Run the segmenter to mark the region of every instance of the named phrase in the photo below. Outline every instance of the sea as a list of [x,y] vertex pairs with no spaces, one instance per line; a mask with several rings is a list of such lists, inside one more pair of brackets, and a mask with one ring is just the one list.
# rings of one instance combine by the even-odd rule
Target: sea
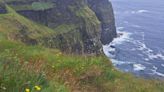
[[164,79],[164,0],[111,0],[114,9],[117,31],[121,36],[114,39],[110,44],[106,45],[103,46],[104,53],[110,58],[114,66],[121,71],[131,73],[137,76],[140,76],[146,78],[153,78]]

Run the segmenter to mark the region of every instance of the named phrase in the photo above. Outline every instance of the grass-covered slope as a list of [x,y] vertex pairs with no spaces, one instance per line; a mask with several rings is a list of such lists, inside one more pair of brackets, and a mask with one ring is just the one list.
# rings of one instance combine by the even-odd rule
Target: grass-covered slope
[[54,7],[56,6],[50,1],[51,2],[47,2],[43,0],[38,0],[40,1],[36,0],[5,0],[6,3],[10,5],[10,7],[11,7],[16,10],[18,11],[25,10],[31,10],[38,11],[42,11],[53,8]]
[[[33,21],[44,25],[48,27],[53,29],[53,31],[58,34],[56,35],[52,34],[42,37],[42,34],[34,38],[27,38],[25,42],[24,40],[23,42],[28,43],[38,44],[38,43],[48,47],[55,48],[57,48],[64,52],[71,53],[73,52],[79,54],[87,53],[88,54],[99,54],[101,51],[101,43],[100,39],[101,35],[101,24],[100,22],[93,11],[89,8],[86,2],[86,0],[41,0],[5,0],[6,4],[9,6],[18,13],[23,16]],[[23,28],[22,28],[23,31],[27,29]],[[31,36],[32,32],[29,36]],[[33,32],[35,32],[39,32],[35,31]],[[22,36],[27,36],[25,35],[24,35]]]
[[44,48],[39,46],[27,46],[23,44],[16,42],[5,40],[1,40],[0,43],[0,92],[25,92],[25,89],[30,89],[30,92],[38,92],[35,87],[35,86],[39,86],[41,89],[39,92],[164,92],[164,83],[158,81],[152,80],[146,80],[134,77],[128,74],[122,73],[113,68],[108,59],[104,56],[87,56],[65,55],[61,53],[61,52],[57,50]]
[[22,43],[19,40],[15,39],[16,34],[20,32],[23,27],[30,34],[26,35],[31,39],[36,39],[36,38],[51,34],[56,34],[52,30],[44,26],[36,24],[21,16],[16,13],[9,8],[8,14],[0,14],[0,92],[164,92],[164,82],[153,80],[147,80],[135,77],[128,74],[117,71],[106,57],[102,55],[98,56],[90,56],[68,55],[62,54],[59,50],[55,49],[51,49],[36,45],[34,46],[29,46]]
[[4,33],[9,36],[11,32],[11,35],[16,34],[22,33],[20,32],[22,31],[27,32],[29,33],[25,34],[31,38],[35,39],[41,37],[52,34],[55,34],[55,31],[52,30],[47,27],[37,24],[33,22],[18,14],[12,9],[10,7],[6,7],[8,8],[8,13],[4,14],[1,14],[0,17],[0,29],[1,27],[0,31]]

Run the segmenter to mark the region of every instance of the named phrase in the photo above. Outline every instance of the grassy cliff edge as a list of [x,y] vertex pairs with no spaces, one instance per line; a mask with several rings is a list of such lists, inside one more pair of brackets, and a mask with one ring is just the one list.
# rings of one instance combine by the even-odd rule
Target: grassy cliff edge
[[33,46],[27,45],[16,39],[15,38],[17,31],[20,31],[25,28],[29,33],[33,34],[28,36],[31,39],[36,39],[43,36],[51,34],[55,34],[54,31],[44,26],[33,22],[21,16],[8,7],[8,14],[0,14],[0,92],[164,92],[164,82],[156,80],[146,80],[141,78],[137,78],[129,74],[120,72],[113,67],[110,61],[104,55],[94,56],[67,55],[62,53],[57,49],[46,48],[42,46],[38,45]]

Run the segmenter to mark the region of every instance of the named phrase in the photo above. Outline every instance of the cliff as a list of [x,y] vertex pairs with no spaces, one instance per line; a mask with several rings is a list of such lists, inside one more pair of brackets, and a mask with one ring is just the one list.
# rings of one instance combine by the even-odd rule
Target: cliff
[[101,40],[104,45],[107,44],[109,44],[113,39],[114,38],[115,38],[117,34],[116,31],[115,22],[113,10],[112,5],[109,1],[110,0],[88,0],[88,4],[90,8],[94,11],[97,17],[101,22],[101,26],[102,30],[101,35]]
[[116,38],[116,34],[113,11],[111,4],[108,0],[47,0],[27,0],[29,1],[24,0],[20,1],[21,0],[6,0],[6,3],[20,14],[26,17],[31,20],[46,26],[52,29],[56,32],[57,32],[57,35],[52,35],[46,36],[42,38],[39,38],[40,43],[45,46],[52,48],[58,48],[65,52],[70,53],[78,53],[82,54],[85,53],[89,54],[96,53],[96,54],[101,53],[102,46],[100,45],[110,43],[115,36]]
[[[86,53],[91,53],[87,50],[93,50],[92,54],[99,50],[100,46],[95,49],[97,45],[101,45],[100,40],[100,34],[98,34],[102,29],[100,23],[102,24],[100,20],[94,12],[88,6],[88,2],[85,2],[82,0],[81,4],[76,0],[78,3],[66,2],[68,5],[72,5],[71,9],[73,9],[72,13],[66,13],[68,8],[65,6],[61,6],[62,10],[67,9],[63,12],[69,15],[58,14],[61,16],[70,16],[69,19],[65,17],[60,17],[58,16],[60,20],[55,24],[53,19],[50,23],[54,23],[56,27],[51,26],[42,24],[44,19],[40,22],[24,17],[25,15],[36,16],[28,13],[23,16],[19,14],[13,8],[17,6],[9,5],[12,4],[18,4],[17,0],[5,0],[8,1],[13,1],[6,5],[2,2],[2,9],[6,12],[0,13],[0,92],[164,92],[164,82],[155,80],[146,80],[141,78],[137,78],[129,74],[120,72],[114,68],[110,62],[109,58],[101,54],[99,55],[86,55]],[[39,10],[45,11],[45,9],[52,9],[53,4],[47,3],[34,3],[35,10]],[[32,0],[20,0],[22,5],[27,3],[31,5]],[[63,53],[59,50],[63,50],[63,52],[84,53],[84,55],[68,54]],[[26,8],[31,9],[31,7],[27,6],[21,6]],[[45,7],[37,7],[41,5]],[[50,20],[46,22],[44,23],[49,23]],[[78,6],[75,8],[72,6]],[[62,18],[65,18],[62,22]],[[75,17],[75,20],[71,19]],[[65,20],[69,20],[71,21],[63,21]],[[93,41],[95,43],[93,46]],[[84,46],[89,46],[88,48]],[[17,7],[20,7],[19,4]],[[57,7],[57,3],[55,6]],[[60,10],[57,11],[61,12]]]
[[2,14],[7,13],[7,12],[4,2],[0,0],[0,14]]

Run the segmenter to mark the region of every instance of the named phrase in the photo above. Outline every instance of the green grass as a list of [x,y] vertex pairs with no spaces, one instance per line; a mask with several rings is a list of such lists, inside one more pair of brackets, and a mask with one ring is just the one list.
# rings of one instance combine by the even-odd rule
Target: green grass
[[5,0],[5,2],[9,3],[14,2],[23,3],[25,4],[20,4],[16,5],[12,4],[8,5],[11,7],[15,10],[18,11],[27,10],[42,11],[50,9],[55,7],[55,4],[51,2],[36,1],[34,0],[33,1],[32,3],[26,3],[29,1],[23,0]]
[[8,12],[10,13],[4,14],[0,14],[0,22],[1,20],[0,25],[0,32],[9,36],[11,33],[12,35],[18,33],[23,30],[24,31],[30,33],[28,34],[27,34],[30,38],[35,39],[37,39],[50,36],[52,35],[54,36],[58,34],[66,33],[70,31],[71,31],[76,28],[76,25],[70,24],[64,24],[60,25],[53,29],[51,29],[47,27],[40,24],[34,23],[33,21],[29,20],[26,18],[18,14],[12,9],[9,6],[8,8]]
[[37,38],[48,35],[53,34],[55,34],[55,31],[47,27],[43,26],[39,24],[37,24],[33,22],[18,14],[13,10],[9,7],[8,8],[8,12],[10,13],[5,14],[1,14],[0,17],[0,29],[1,27],[0,31],[6,33],[6,34],[10,32],[13,33],[13,32],[16,33],[22,31],[20,30],[28,31],[29,33],[29,35],[28,33],[29,37],[33,38]]
[[54,4],[50,2],[33,2],[32,4],[32,8],[35,10],[45,10],[50,9],[54,7]]
[[77,17],[78,15],[78,17],[83,19],[84,21],[83,25],[84,24],[85,24],[87,32],[93,34],[91,35],[95,35],[95,34],[94,30],[95,31],[99,33],[100,30],[99,29],[100,25],[99,27],[100,23],[100,21],[99,20],[93,11],[87,6],[86,6],[84,7],[83,7],[77,11],[75,13]]
[[[17,2],[15,1],[20,2],[24,2],[28,0],[6,0],[4,1],[7,2]],[[30,1],[32,0],[29,0]]]
[[30,5],[10,5],[10,7],[17,11],[28,10],[33,10],[32,6]]
[[55,29],[54,27],[55,32],[57,32],[59,34],[66,33],[74,30],[78,27],[74,24],[64,24],[57,26]]
[[90,23],[90,22],[95,25],[100,24],[100,22],[97,18],[95,14],[89,7],[86,6],[82,8],[77,11],[76,10],[76,15],[85,19],[85,21]]
[[146,80],[141,78],[137,78],[131,75],[124,73],[122,73],[116,70],[105,56],[89,56],[67,55],[63,54],[59,51],[38,46],[27,46],[21,43],[10,41],[4,40],[0,42],[0,84],[2,88],[0,88],[0,92],[17,92],[21,90],[21,92],[27,88],[34,90],[31,92],[36,92],[34,88],[35,85],[38,85],[43,89],[39,92],[71,92],[71,90],[79,89],[82,92],[95,92],[98,90],[97,92],[164,92],[164,83],[159,81],[153,80]]

